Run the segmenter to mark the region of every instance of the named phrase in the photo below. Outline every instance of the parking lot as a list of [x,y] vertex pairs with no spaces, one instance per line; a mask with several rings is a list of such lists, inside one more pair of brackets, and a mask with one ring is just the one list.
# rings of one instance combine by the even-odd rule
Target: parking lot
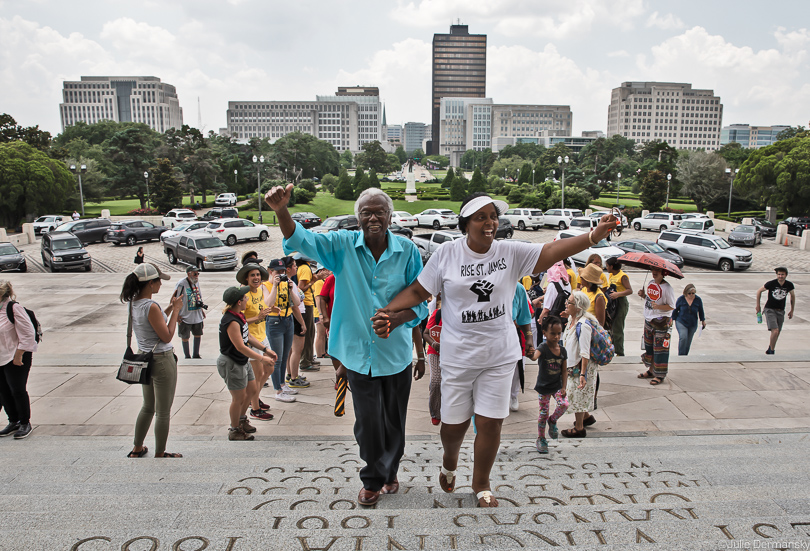
[[[138,247],[143,246],[147,261],[156,263],[163,270],[176,272],[184,270],[184,264],[172,265],[168,263],[162,244],[158,241],[131,246],[100,243],[87,245],[87,249],[92,258],[92,273],[127,273],[134,268],[134,257]],[[785,266],[792,272],[810,272],[810,252],[776,245],[773,238],[765,240],[753,249],[753,266],[747,271],[758,272],[771,272],[775,266]],[[271,226],[269,239],[264,242],[254,241],[238,243],[234,248],[238,251],[238,259],[248,250],[255,250],[266,262],[282,255],[281,246],[282,236],[277,226]],[[558,229],[545,228],[535,231],[530,230],[522,231],[515,229],[514,239],[540,243],[553,241]],[[41,262],[38,239],[36,244],[32,244],[22,247],[27,258],[29,272],[47,272]],[[659,232],[636,231],[629,228],[624,230],[619,240],[632,239],[656,240]],[[684,269],[684,273],[718,271],[715,269],[687,264]],[[428,233],[433,230],[422,228],[415,230],[416,234]],[[724,232],[717,232],[723,237]]]

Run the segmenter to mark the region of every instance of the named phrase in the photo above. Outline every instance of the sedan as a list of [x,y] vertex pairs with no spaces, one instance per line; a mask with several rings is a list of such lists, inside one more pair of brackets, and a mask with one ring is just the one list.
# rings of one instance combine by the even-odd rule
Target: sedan
[[134,245],[139,241],[150,241],[159,239],[161,234],[167,230],[166,226],[156,226],[148,222],[139,220],[131,220],[129,221],[115,222],[110,227],[107,233],[107,240],[117,245],[124,243],[130,246]]
[[637,252],[650,253],[661,257],[674,264],[679,268],[683,268],[684,264],[683,258],[679,255],[671,252],[664,249],[654,241],[644,240],[626,240],[614,245],[625,252]]
[[300,212],[292,214],[292,219],[298,222],[305,228],[309,228],[320,225],[322,221],[320,217],[311,212]]
[[192,232],[206,228],[210,222],[202,221],[197,221],[190,223],[182,224],[174,227],[174,229],[163,232],[160,236],[160,241],[164,241],[169,238],[182,234],[186,234]]
[[396,223],[392,222],[388,228],[391,232],[397,235],[400,235],[409,239],[413,238],[413,232],[411,229],[403,227]]
[[27,272],[27,263],[22,250],[18,250],[12,243],[0,243],[0,272],[11,271]]
[[514,235],[514,229],[509,219],[504,217],[499,217],[499,225],[496,231],[495,236],[496,239],[502,238],[509,239]]
[[763,219],[757,218],[752,219],[752,224],[756,226],[760,231],[763,237],[775,237],[777,229],[775,225],[768,221]]
[[728,243],[732,245],[742,245],[754,247],[757,244],[762,244],[762,234],[755,225],[738,225],[729,234],[727,238]]
[[404,211],[396,211],[392,213],[392,222],[400,226],[409,228],[418,226],[418,220],[414,215]]
[[[610,257],[618,257],[624,254],[623,250],[611,245],[604,239],[602,239],[594,245],[570,257],[578,264],[585,265],[590,254],[597,254],[602,258],[603,266]],[[587,233],[577,229],[560,230],[554,240],[575,237]]]

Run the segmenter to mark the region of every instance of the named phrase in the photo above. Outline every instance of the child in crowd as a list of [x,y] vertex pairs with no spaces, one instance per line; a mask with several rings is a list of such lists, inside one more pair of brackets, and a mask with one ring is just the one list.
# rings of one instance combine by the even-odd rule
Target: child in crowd
[[[552,439],[557,439],[558,435],[557,422],[566,411],[569,405],[566,395],[567,374],[567,353],[565,347],[559,345],[563,329],[561,318],[554,315],[548,315],[543,319],[542,330],[545,341],[536,349],[531,359],[539,361],[539,368],[538,377],[534,388],[538,393],[539,402],[538,435],[535,446],[540,454],[548,454],[548,445],[545,435],[546,424],[548,421],[549,435]],[[549,417],[549,410],[550,400],[553,395],[556,402],[556,408],[553,414]]]
[[427,352],[427,357],[430,370],[429,397],[429,412],[431,416],[431,421],[433,425],[439,425],[441,418],[441,375],[439,359],[440,341],[440,335],[442,326],[441,317],[441,293],[438,293],[436,297],[437,307],[429,317],[426,327],[423,333],[423,341],[428,345]]

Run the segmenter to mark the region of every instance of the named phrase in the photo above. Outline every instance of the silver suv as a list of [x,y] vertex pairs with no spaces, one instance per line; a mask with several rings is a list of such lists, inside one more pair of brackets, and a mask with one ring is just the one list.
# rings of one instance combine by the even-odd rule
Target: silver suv
[[662,231],[658,238],[657,243],[663,248],[681,256],[684,260],[694,263],[704,264],[718,267],[721,271],[730,271],[736,269],[748,269],[752,263],[752,256],[751,252],[732,246],[722,237],[715,235],[700,233],[687,233],[676,231]]

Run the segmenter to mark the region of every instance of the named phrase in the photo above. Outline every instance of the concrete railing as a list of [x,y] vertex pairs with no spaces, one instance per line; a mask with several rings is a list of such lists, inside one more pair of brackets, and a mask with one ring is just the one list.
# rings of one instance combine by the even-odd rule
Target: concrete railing
[[22,225],[22,232],[20,233],[8,235],[5,228],[0,228],[0,242],[7,242],[13,244],[19,248],[21,246],[36,243],[33,223],[26,223]]

